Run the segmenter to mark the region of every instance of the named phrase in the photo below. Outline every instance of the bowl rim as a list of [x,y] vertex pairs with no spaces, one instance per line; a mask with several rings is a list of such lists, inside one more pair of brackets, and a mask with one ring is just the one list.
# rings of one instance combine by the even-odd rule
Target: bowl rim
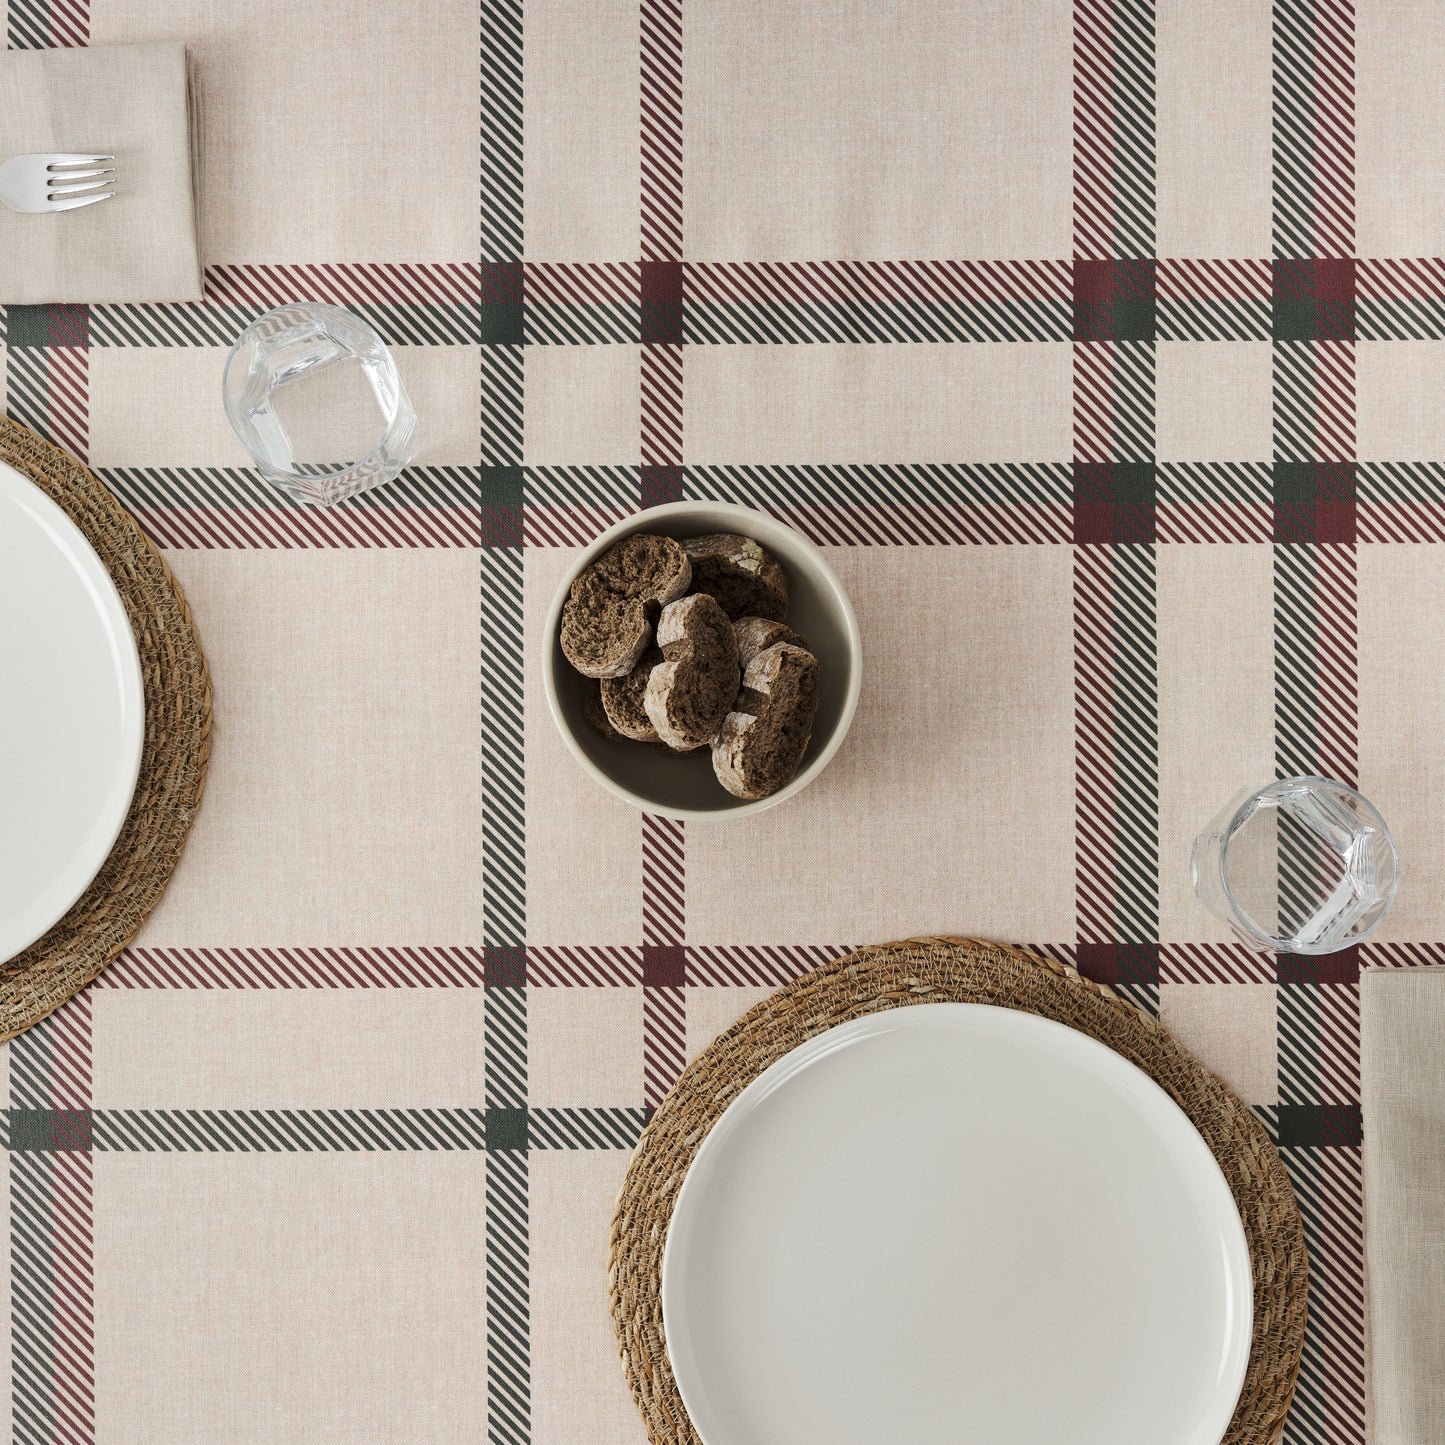
[[[849,596],[816,544],[791,525],[760,510],[727,501],[686,500],[659,505],[627,516],[605,530],[581,550],[557,586],[548,608],[543,635],[542,678],[548,712],[568,752],[588,776],[610,793],[649,815],[690,822],[719,823],[758,813],[785,802],[810,784],[832,760],[850,730],[860,700],[862,669],[861,634]],[[763,532],[787,533],[790,542],[808,553],[836,603],[843,621],[850,667],[841,711],[834,731],[817,755],[784,787],[764,799],[736,800],[735,805],[710,810],[662,806],[630,790],[598,767],[584,751],[563,714],[557,684],[557,639],[562,609],[574,580],[596,557],[619,540],[665,520],[679,520],[722,512],[738,520],[738,527],[712,530],[734,530],[768,547],[768,539],[748,529],[756,526]]]

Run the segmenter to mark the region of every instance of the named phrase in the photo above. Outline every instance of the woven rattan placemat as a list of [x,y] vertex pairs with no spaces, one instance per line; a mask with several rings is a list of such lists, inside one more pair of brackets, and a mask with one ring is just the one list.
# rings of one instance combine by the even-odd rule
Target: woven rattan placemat
[[1254,1340],[1242,1395],[1223,1445],[1273,1445],[1282,1433],[1299,1368],[1306,1319],[1307,1261],[1301,1217],[1283,1163],[1260,1122],[1212,1073],[1190,1056],[1147,1014],[1072,969],[1008,946],[963,939],[927,938],[872,947],[823,967],[780,989],[744,1016],[688,1066],[641,1135],[613,1220],[609,1269],[613,1318],[627,1376],[654,1445],[693,1445],[698,1439],[685,1412],[666,1354],[660,1293],[663,1248],[676,1195],[701,1142],[732,1100],[769,1065],[810,1037],[856,1017],[905,1005],[949,1001],[1002,1005],[1057,1020],[1106,1043],[1156,1080],[1189,1115],[1220,1163],[1243,1217],[1254,1274]]
[[72,909],[38,941],[0,967],[0,1039],[12,1038],[55,1010],[93,979],[130,940],[159,899],[178,860],[202,796],[210,748],[211,688],[206,664],[187,604],[173,575],[132,517],[78,460],[10,420],[0,417],[0,459],[32,479],[84,532],[116,584],[138,644],[146,707],[144,748],[138,781],[128,816],[104,866]]

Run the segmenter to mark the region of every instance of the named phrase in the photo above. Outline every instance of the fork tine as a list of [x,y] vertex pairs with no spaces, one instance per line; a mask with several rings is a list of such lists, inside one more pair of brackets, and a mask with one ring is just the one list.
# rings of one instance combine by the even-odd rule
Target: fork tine
[[61,191],[93,178],[114,175],[116,170],[113,167],[83,170],[71,170],[54,173],[47,180],[47,186],[53,191]]
[[58,153],[48,157],[47,170],[55,171],[67,166],[90,165],[97,165],[115,160],[114,155],[97,155]]
[[88,182],[61,188],[52,188],[47,192],[47,201],[57,201],[80,195],[89,195],[102,190],[110,189],[115,185],[112,178],[102,181]]
[[66,211],[113,198],[116,193],[111,190],[98,195],[90,195],[68,199],[50,201],[47,205],[47,209],[51,211]]

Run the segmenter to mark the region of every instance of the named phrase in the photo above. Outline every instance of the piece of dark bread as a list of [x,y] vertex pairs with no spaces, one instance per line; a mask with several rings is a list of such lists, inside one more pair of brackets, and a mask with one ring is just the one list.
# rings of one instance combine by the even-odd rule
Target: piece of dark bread
[[654,644],[647,647],[630,672],[621,677],[602,680],[599,684],[602,706],[611,725],[622,736],[644,742],[655,740],[659,736],[647,713],[643,701],[652,669],[664,661],[662,651]]
[[586,689],[583,711],[586,719],[593,729],[610,741],[625,741],[623,735],[614,727],[606,713],[601,694],[601,684],[599,680],[589,679]]
[[786,642],[810,652],[811,648],[805,639],[781,622],[754,616],[748,616],[736,620],[733,625],[738,645],[740,668],[745,671],[748,665],[757,654],[778,642]]
[[699,592],[665,607],[655,633],[665,661],[652,669],[644,695],[644,709],[662,741],[677,751],[689,751],[711,742],[737,694],[740,680],[736,639],[729,619],[713,597]]
[[691,591],[713,595],[731,620],[751,615],[779,622],[785,617],[789,598],[789,580],[782,566],[753,539],[734,534],[711,534],[684,540],[682,544],[692,566]]
[[[592,728],[609,741],[619,743],[634,741],[625,736],[614,727],[608,716],[602,699],[601,682],[596,679],[589,679],[583,709],[585,718]],[[671,756],[674,750],[659,740],[654,732],[644,743],[650,750]]]
[[598,678],[622,677],[631,671],[650,640],[659,610],[688,590],[692,567],[680,544],[675,539],[640,532],[621,540],[575,578],[562,612],[560,637],[563,653],[571,665],[586,676]]
[[811,652],[782,641],[756,654],[745,671],[740,692],[711,748],[715,774],[725,790],[748,801],[770,796],[793,779],[807,749],[818,704],[818,662]]

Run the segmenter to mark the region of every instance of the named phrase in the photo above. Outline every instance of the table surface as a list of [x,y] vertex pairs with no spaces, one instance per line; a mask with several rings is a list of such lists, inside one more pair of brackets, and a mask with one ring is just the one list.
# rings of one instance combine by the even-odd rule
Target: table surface
[[[10,47],[179,38],[192,46],[204,108],[206,301],[192,306],[10,307],[0,326],[4,410],[87,459],[162,548],[191,600],[215,678],[215,747],[206,802],[172,886],[135,945],[87,993],[3,1051],[10,1084],[7,1420],[15,1441],[642,1441],[612,1341],[604,1280],[609,1212],[638,1130],[688,1058],[772,987],[855,944],[939,931],[1030,943],[1142,1002],[1256,1108],[1281,1146],[1306,1218],[1315,1288],[1290,1445],[1366,1441],[1357,973],[1445,959],[1441,645],[1445,642],[1445,133],[1437,123],[1445,12],[1426,3],[1017,1],[983,4],[537,0],[211,4],[208,0],[8,0]],[[857,607],[867,662],[858,720],[827,774],[786,807],[708,828],[640,817],[586,781],[550,728],[537,670],[542,613],[578,544],[637,507],[680,496],[739,499],[787,519],[824,546]],[[421,418],[422,454],[398,483],[329,512],[294,508],[248,473],[219,406],[223,348],[260,308],[304,297],[353,305],[391,341]],[[1405,883],[1376,941],[1326,960],[1272,960],[1234,947],[1191,897],[1186,862],[1193,832],[1242,784],[1315,770],[1358,784],[1396,831]],[[55,1128],[55,1111],[87,1111],[90,1130]]]

